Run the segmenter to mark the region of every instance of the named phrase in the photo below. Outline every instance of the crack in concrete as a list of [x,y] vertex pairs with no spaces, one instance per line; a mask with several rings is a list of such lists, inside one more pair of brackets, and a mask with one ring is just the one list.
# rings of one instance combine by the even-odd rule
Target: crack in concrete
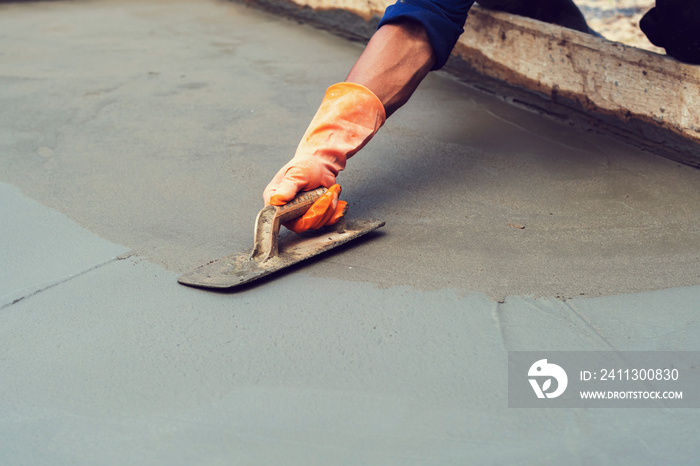
[[505,299],[497,301],[493,307],[492,316],[496,324],[498,330],[502,345],[506,352],[510,351],[508,340],[505,330],[504,317],[502,307],[503,304],[505,304]]
[[[96,270],[115,261],[121,260],[121,257],[115,257],[87,269],[60,279],[51,282],[47,285],[38,285],[41,287],[14,299],[7,303],[0,305],[0,311],[5,309],[26,299],[74,279]],[[11,294],[1,297],[0,302],[11,296]]]
[[560,301],[569,309],[589,328],[609,347],[616,352],[621,351],[616,347],[602,334],[598,328],[593,325],[591,321],[584,316],[569,300],[565,300]]

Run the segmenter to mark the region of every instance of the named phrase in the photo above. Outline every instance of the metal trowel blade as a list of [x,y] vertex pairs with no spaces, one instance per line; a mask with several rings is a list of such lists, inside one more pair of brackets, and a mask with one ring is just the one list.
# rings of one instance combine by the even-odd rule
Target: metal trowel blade
[[262,261],[253,259],[250,252],[231,255],[211,262],[179,277],[178,282],[185,285],[205,288],[220,289],[228,289],[243,285],[330,250],[384,226],[385,222],[380,220],[356,220],[348,221],[343,231],[325,230],[303,235],[290,234],[279,238],[278,253],[274,256]]

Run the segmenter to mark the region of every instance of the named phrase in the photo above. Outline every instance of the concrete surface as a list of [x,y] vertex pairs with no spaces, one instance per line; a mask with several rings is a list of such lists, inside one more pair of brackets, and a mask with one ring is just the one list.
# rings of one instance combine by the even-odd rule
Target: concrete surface
[[252,223],[266,182],[290,156],[327,86],[343,78],[363,46],[228,2],[183,0],[107,0],[0,5],[0,207],[2,236],[0,290],[0,464],[694,464],[699,456],[700,415],[694,409],[512,409],[507,407],[507,356],[509,350],[700,350],[698,304],[700,297],[700,172],[609,139],[558,125],[475,91],[442,74],[431,75],[408,106],[396,114],[340,178],[352,215],[380,217],[388,222],[383,232],[239,293],[213,293],[177,285],[176,275],[207,261],[252,246]]

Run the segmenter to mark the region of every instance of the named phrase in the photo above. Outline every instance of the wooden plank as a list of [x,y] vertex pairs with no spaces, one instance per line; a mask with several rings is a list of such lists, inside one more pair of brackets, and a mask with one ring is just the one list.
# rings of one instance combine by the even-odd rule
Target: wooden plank
[[467,20],[466,30],[453,53],[467,62],[479,72],[528,89],[548,95],[554,100],[567,97],[591,112],[600,112],[616,116],[624,121],[634,118],[655,124],[700,143],[700,113],[696,111],[700,102],[700,67],[681,63],[672,58],[553,25],[504,13],[490,11],[475,7]]

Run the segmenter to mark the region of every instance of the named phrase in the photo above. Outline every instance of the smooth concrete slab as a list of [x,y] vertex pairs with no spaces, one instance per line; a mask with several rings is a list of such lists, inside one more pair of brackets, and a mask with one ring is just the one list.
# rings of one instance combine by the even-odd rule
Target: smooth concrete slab
[[[560,301],[520,299],[501,305],[479,295],[461,297],[450,291],[423,292],[403,287],[380,289],[373,285],[320,278],[311,289],[306,275],[293,273],[265,285],[265,291],[249,290],[239,294],[213,294],[181,287],[174,282],[175,274],[149,262],[132,259],[114,262],[4,309],[0,317],[0,354],[4,354],[0,402],[0,458],[11,464],[213,464],[226,463],[255,464],[386,464],[541,463],[545,463],[620,464],[652,464],[661,457],[674,464],[691,464],[697,454],[698,412],[690,409],[522,410],[507,408],[507,350],[610,350],[609,342],[590,329]],[[649,334],[632,340],[642,347]],[[667,319],[674,309],[659,309]]]
[[3,220],[0,224],[0,236],[2,243],[0,250],[0,309],[49,287],[55,286],[75,276],[92,270],[114,260],[118,255],[128,252],[127,248],[106,242],[94,234],[80,227],[55,211],[24,197],[18,189],[0,182],[0,216]]
[[[5,65],[0,72],[0,182],[3,209],[13,219],[2,240],[13,263],[43,247],[50,237],[57,256],[35,255],[28,270],[16,269],[10,293],[34,287],[0,309],[0,464],[559,464],[694,464],[699,452],[700,414],[694,409],[508,409],[507,354],[515,350],[698,350],[700,173],[609,139],[563,127],[479,93],[442,74],[431,75],[408,106],[391,118],[376,139],[352,160],[340,180],[353,215],[385,218],[384,232],[236,293],[213,293],[177,285],[178,273],[252,245],[252,225],[265,183],[291,155],[326,86],[343,78],[362,47],[316,30],[228,2],[104,0],[0,5],[0,45]],[[36,278],[36,266],[52,273]]]
[[700,342],[698,338],[700,327],[700,319],[698,315],[699,302],[695,297],[700,296],[699,286],[661,290],[631,295],[609,296],[586,300],[567,301],[567,304],[613,348],[625,351],[672,351],[680,349],[687,351],[700,351]]

